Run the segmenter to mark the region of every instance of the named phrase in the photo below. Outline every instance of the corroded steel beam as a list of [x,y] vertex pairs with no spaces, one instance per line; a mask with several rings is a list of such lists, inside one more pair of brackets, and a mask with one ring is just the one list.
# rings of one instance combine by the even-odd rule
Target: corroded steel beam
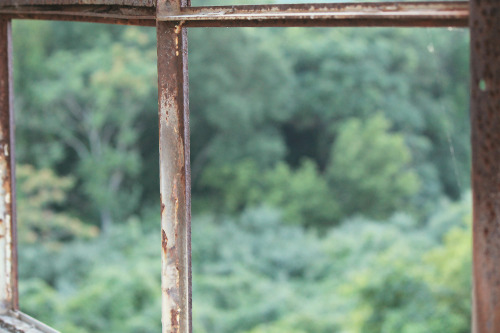
[[120,24],[128,25],[151,26],[156,26],[156,12],[155,8],[146,6],[140,7],[136,7],[112,5],[67,5],[5,6],[0,5],[0,15],[6,18],[15,19],[61,20],[62,21],[75,21],[99,23]]
[[471,113],[472,157],[473,219],[473,277],[474,281],[473,302],[473,333],[495,333],[500,332],[500,182],[500,2],[496,0],[470,0],[471,10],[470,30],[471,36]]
[[19,333],[60,333],[60,332],[19,311],[9,311],[8,313],[0,316],[0,333],[10,333],[14,332]]
[[191,7],[181,8],[180,13],[171,12],[158,14],[158,20],[169,21],[182,21],[187,27],[205,27],[214,26],[219,27],[242,26],[375,26],[419,26],[430,27],[449,26],[464,27],[468,25],[468,2],[464,1],[454,2],[447,1],[443,2],[375,3],[340,3],[318,4],[275,5],[214,6],[210,7]]
[[156,4],[156,0],[1,0],[0,6],[28,6],[33,5],[42,6],[49,5],[47,6],[58,5],[64,6],[67,5],[104,5],[123,6],[146,7],[155,7]]
[[11,24],[10,20],[0,20],[0,313],[5,313],[9,310],[18,309],[17,280],[17,267],[15,201],[15,169],[14,146],[14,130],[12,68],[12,57]]
[[[190,166],[189,122],[188,83],[187,58],[187,31],[181,24],[175,25],[164,22],[158,22],[157,29],[159,111],[161,222],[162,262],[161,278],[162,290],[162,333],[188,333],[192,332],[191,323],[191,204],[190,195],[191,191]],[[174,0],[159,1],[158,10],[175,7],[179,8],[180,2]]]
[[178,22],[183,21],[185,27],[273,26],[374,26],[427,27],[465,27],[468,23],[468,1],[413,2],[397,3],[392,2],[368,3],[350,3],[271,5],[218,6],[190,7],[188,3],[177,8],[166,5],[156,15],[154,5],[148,0],[46,0],[42,1],[28,0],[9,0],[0,3],[0,15],[10,18],[81,21],[154,26],[156,18],[161,21]]

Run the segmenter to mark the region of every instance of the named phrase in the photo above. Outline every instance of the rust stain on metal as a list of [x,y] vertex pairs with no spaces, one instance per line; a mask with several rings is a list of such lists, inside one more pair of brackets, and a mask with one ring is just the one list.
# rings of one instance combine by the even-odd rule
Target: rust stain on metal
[[[190,220],[189,131],[189,123],[187,73],[187,38],[186,31],[180,23],[157,22],[158,64],[159,120],[160,142],[160,186],[162,209],[162,333],[187,333],[192,331],[191,319]],[[171,0],[160,0],[157,5],[157,10],[165,12],[179,11],[181,4]]]
[[190,7],[189,1],[159,0],[157,5],[153,0],[5,0],[0,3],[0,14],[7,18],[59,20],[154,26],[157,19],[161,21],[180,22],[187,27],[290,26],[372,26],[429,27],[465,27],[468,23],[469,10],[467,1],[446,1],[395,3],[382,2],[378,3],[355,3],[268,5],[219,6]]
[[0,20],[0,148],[0,181],[2,182],[0,193],[0,215],[1,219],[0,228],[0,243],[1,287],[0,296],[4,312],[10,310],[18,308],[17,285],[17,262],[15,200],[15,169],[13,107],[12,82],[12,56],[11,23],[7,20]]
[[15,325],[4,320],[0,319],[0,328],[2,328],[8,330],[8,332],[17,333],[26,333],[26,330],[19,328]]
[[74,5],[39,5],[13,6],[0,5],[0,15],[6,18],[27,19],[55,20],[70,21],[77,21],[116,24],[131,25],[152,26],[156,26],[156,13],[154,8],[148,7],[135,7],[111,5],[82,5],[78,6]]
[[164,230],[162,230],[162,248],[164,252],[167,252],[168,248],[168,239]]
[[131,6],[154,7],[156,3],[155,0],[2,0],[0,6],[14,6],[33,5],[46,6],[63,5],[61,6],[70,5],[79,5],[83,6],[88,5],[110,5]]
[[440,1],[442,2],[374,3],[355,3],[306,4],[272,5],[211,6],[199,7],[189,7],[181,8],[180,13],[163,11],[158,13],[158,19],[164,21],[178,22],[183,21],[187,27],[262,26],[421,26],[425,27],[436,26],[467,26],[469,10],[467,1]]
[[171,310],[170,316],[171,320],[171,326],[172,332],[178,332],[179,330],[179,312],[175,310]]
[[[19,311],[13,310],[4,315],[0,315],[0,328],[4,329],[9,332],[22,333],[61,333],[31,317]],[[4,331],[0,329],[3,333]]]
[[500,149],[499,143],[500,139],[500,2],[495,0],[471,0],[470,4],[471,54],[471,106],[472,156],[473,216],[473,275],[474,279],[473,304],[473,333],[492,333],[500,332],[500,244],[498,240],[500,236]]

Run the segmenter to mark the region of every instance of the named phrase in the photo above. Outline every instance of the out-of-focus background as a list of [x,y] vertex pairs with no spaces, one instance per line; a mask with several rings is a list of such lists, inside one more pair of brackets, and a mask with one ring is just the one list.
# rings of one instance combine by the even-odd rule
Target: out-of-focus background
[[[453,333],[470,332],[471,254],[470,227],[469,67],[467,30],[443,29],[349,29],[345,28],[231,29],[189,29],[189,47],[193,214],[193,324],[195,333],[329,333],[336,332]],[[160,331],[160,224],[156,58],[155,29],[75,23],[15,21],[14,28],[14,60],[21,309],[65,333],[156,333]]]

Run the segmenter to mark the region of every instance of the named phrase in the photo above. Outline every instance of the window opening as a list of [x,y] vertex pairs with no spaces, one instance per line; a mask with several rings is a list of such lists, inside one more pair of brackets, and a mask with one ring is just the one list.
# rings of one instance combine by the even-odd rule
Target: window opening
[[157,171],[150,173],[150,181],[156,183],[153,191],[143,189],[146,159],[157,158],[157,117],[156,38],[154,29],[81,23],[19,21],[14,25],[16,102],[17,146],[18,227],[20,296],[21,310],[63,332],[158,332],[161,328],[160,276],[157,226],[158,218]]
[[491,106],[495,105],[497,80],[492,69],[499,55],[495,23],[499,12],[496,3],[476,0],[458,2],[426,3],[400,3],[388,13],[388,4],[367,4],[345,5],[327,4],[323,9],[305,10],[304,6],[288,5],[278,8],[262,6],[214,8],[186,8],[189,3],[172,0],[159,0],[156,7],[151,0],[135,1],[96,0],[82,8],[71,0],[46,0],[42,3],[31,0],[7,0],[2,2],[0,12],[2,19],[1,54],[3,58],[1,71],[2,141],[4,160],[11,168],[4,168],[3,189],[7,192],[2,201],[5,207],[0,231],[4,232],[0,254],[2,260],[0,285],[2,304],[2,320],[6,328],[19,327],[17,323],[12,326],[11,321],[29,322],[41,331],[51,331],[17,311],[17,277],[15,212],[11,184],[13,180],[13,164],[7,161],[13,158],[12,93],[10,77],[10,19],[83,20],[83,21],[157,26],[158,38],[159,112],[160,120],[160,185],[162,196],[162,283],[163,301],[162,325],[164,331],[191,332],[190,213],[189,116],[187,92],[187,27],[234,26],[377,26],[412,27],[427,26],[456,27],[468,25],[470,8],[471,48],[471,122],[474,207],[474,302],[473,329],[481,332],[496,331],[497,285],[496,242],[493,236],[498,234],[494,198],[498,191],[494,161],[498,160],[491,138],[497,131],[495,113]]
[[[451,318],[469,318],[470,308],[467,301],[455,307],[457,300],[470,299],[470,226],[471,208],[469,184],[470,144],[464,133],[468,130],[468,70],[468,57],[457,56],[468,47],[468,33],[464,30],[433,29],[428,30],[343,28],[339,29],[310,28],[264,29],[245,28],[220,31],[212,29],[190,31],[190,90],[193,215],[193,326],[195,331],[207,332],[354,331],[379,332],[383,329],[394,332],[413,328],[465,331],[470,329],[470,319],[455,321]],[[453,252],[457,261],[453,268],[441,261]],[[455,155],[450,155],[448,137],[453,137]],[[460,168],[462,179],[457,181],[453,158]],[[454,283],[445,282],[446,276],[454,276]],[[435,53],[427,51],[431,42]],[[197,62],[213,66],[196,66]]]
[[[450,129],[458,124],[453,121],[454,117],[451,110],[451,104],[443,99],[439,104],[439,111],[447,121],[443,127],[448,143],[450,156],[456,181],[456,185],[460,193],[470,190],[470,177],[467,176],[470,174],[470,157],[464,158],[464,156],[471,156],[468,148],[465,152],[463,143],[456,147],[455,140],[465,140],[458,137],[452,137]],[[440,44],[435,42],[436,36],[428,28],[427,33],[429,41],[428,49],[430,56],[430,60],[436,64],[436,68],[439,73],[436,78],[438,84],[442,86],[446,85],[444,78],[446,70],[451,66],[440,61],[440,53],[442,53],[444,48]],[[453,104],[455,108],[461,105],[464,107],[459,107],[459,113],[463,119],[468,117],[468,110],[467,106],[470,99],[467,95],[464,95]],[[457,61],[460,58],[462,62],[469,61],[469,54],[457,50],[453,60]],[[470,128],[469,124],[465,122],[461,122],[462,130],[457,132],[462,132],[470,133]],[[469,80],[463,80],[460,85],[463,91],[469,91]],[[455,71],[463,75],[463,71],[469,67]],[[451,31],[455,28],[447,28]]]

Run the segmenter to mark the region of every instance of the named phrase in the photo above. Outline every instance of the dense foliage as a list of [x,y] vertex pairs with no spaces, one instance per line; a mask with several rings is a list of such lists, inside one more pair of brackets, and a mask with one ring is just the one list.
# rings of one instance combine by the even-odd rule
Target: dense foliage
[[[470,332],[470,234],[468,96],[468,36],[463,30],[429,29],[288,29],[199,29],[190,31],[190,88],[193,200],[193,262],[194,332],[211,333],[451,332]],[[16,22],[14,29],[20,244],[21,309],[67,333],[147,333],[160,331],[159,222],[156,57],[154,29],[54,22]]]

